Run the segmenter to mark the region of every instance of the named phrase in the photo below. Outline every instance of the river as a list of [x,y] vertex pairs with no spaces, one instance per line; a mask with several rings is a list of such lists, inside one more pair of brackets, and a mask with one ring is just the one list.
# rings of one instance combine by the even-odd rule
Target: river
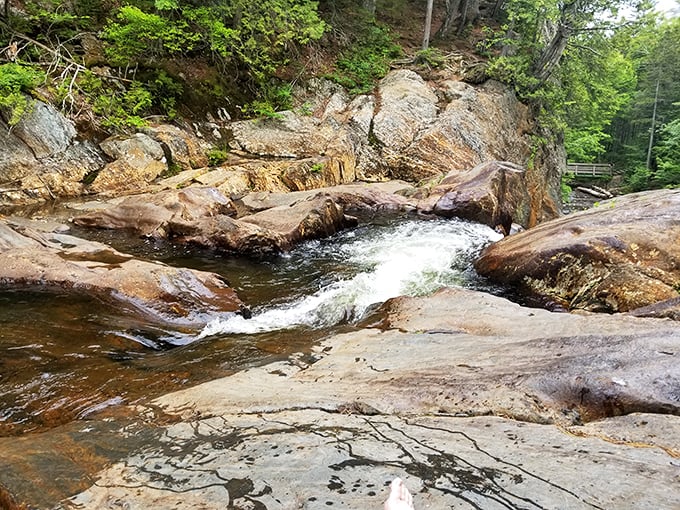
[[428,220],[404,219],[397,221],[378,220],[322,240],[306,242],[285,255],[256,261],[129,237],[117,232],[73,232],[110,243],[116,248],[143,258],[162,260],[168,264],[212,271],[226,278],[253,312],[249,320],[232,314],[216,315],[200,333],[163,329],[154,324],[132,321],[126,312],[78,295],[20,291],[0,291],[0,436],[18,435],[93,416],[105,409],[144,400],[189,385],[216,378],[250,366],[309,351],[310,346],[329,333],[351,328],[383,301],[399,295],[424,295],[446,285],[491,290],[475,273],[470,263],[483,247],[500,236],[486,226],[458,220]]

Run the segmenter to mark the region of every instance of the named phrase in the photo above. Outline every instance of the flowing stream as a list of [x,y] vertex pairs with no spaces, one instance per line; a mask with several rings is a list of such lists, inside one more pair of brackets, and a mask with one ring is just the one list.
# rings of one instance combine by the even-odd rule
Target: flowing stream
[[470,264],[483,247],[500,236],[487,226],[456,220],[407,220],[362,225],[327,239],[304,243],[288,254],[262,261],[252,261],[121,237],[120,233],[99,233],[120,250],[171,264],[216,272],[227,278],[253,312],[249,320],[232,313],[214,317],[201,332],[189,334],[130,320],[124,309],[116,310],[80,296],[38,292],[0,292],[0,436],[20,434],[84,418],[118,404],[133,402],[305,350],[329,332],[349,328],[385,300],[400,295],[425,295],[445,286],[486,287]]

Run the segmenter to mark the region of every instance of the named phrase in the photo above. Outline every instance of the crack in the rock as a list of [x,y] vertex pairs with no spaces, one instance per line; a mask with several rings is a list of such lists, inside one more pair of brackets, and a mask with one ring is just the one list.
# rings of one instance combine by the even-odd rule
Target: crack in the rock
[[[593,503],[585,501],[576,493],[566,488],[560,486],[536,474],[531,472],[520,466],[504,460],[488,452],[479,446],[478,442],[467,434],[461,431],[452,430],[442,427],[437,427],[411,422],[403,420],[408,425],[429,430],[435,430],[461,436],[472,444],[475,449],[495,462],[511,467],[541,482],[551,486],[558,490],[566,493],[578,500],[596,509],[603,510],[602,508]],[[407,435],[404,431],[395,429],[388,423],[383,423],[396,432],[400,433],[411,440],[427,448],[429,448],[443,455],[450,455],[435,448],[425,444],[414,438]],[[508,491],[512,496],[517,497],[540,507],[541,506],[529,500],[513,494]],[[471,467],[482,470],[485,468],[480,468],[468,463]],[[494,484],[500,488],[496,482],[492,480]],[[505,474],[510,475],[507,471]]]

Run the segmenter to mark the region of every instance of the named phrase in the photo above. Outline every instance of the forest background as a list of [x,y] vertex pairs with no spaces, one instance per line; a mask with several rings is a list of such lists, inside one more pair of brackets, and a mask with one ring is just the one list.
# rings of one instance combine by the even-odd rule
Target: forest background
[[315,2],[308,0],[216,0],[210,1],[178,0],[0,0],[0,105],[11,129],[37,98],[56,104],[89,136],[102,137],[117,131],[131,131],[154,119],[194,118],[219,110],[232,117],[275,117],[278,111],[293,108],[292,86],[313,76],[327,77],[356,94],[370,91],[395,60],[430,69],[445,66],[451,55],[462,55],[476,66],[473,81],[495,78],[513,87],[520,98],[532,107],[539,122],[566,147],[569,161],[611,163],[623,177],[626,191],[680,186],[680,18],[668,3],[661,13],[650,0],[330,0]]

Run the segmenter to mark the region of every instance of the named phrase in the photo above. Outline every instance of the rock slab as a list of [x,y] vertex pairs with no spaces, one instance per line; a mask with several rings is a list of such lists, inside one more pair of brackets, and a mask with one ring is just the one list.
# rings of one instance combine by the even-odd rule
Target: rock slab
[[678,297],[680,283],[680,190],[658,190],[622,196],[602,202],[596,207],[542,224],[530,230],[504,239],[486,249],[475,264],[477,271],[495,281],[519,287],[529,294],[555,302],[569,309],[582,309],[601,312],[626,312]]

